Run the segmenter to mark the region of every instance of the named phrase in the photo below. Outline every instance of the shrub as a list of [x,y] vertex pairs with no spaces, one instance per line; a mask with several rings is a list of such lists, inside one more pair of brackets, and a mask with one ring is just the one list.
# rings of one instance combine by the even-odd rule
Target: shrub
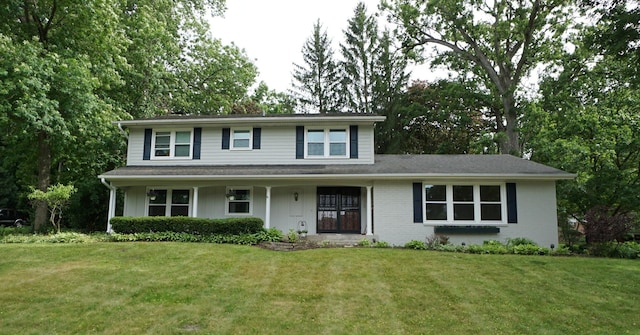
[[404,245],[405,248],[417,250],[426,250],[427,248],[427,246],[425,242],[417,240],[411,240]]
[[367,238],[363,238],[358,242],[358,246],[363,247],[370,247],[372,246],[372,242],[368,239]]
[[236,235],[257,233],[263,231],[263,221],[259,218],[250,217],[248,218],[237,218],[215,219],[184,217],[180,216],[176,217],[115,217],[111,219],[112,228],[116,232],[125,234],[153,232],[168,232],[187,233],[197,235],[225,234]]
[[373,247],[378,248],[389,248],[390,246],[388,242],[382,241],[376,241],[373,245]]
[[295,243],[297,242],[299,237],[297,232],[295,230],[291,229],[290,229],[288,233],[286,234],[286,238],[289,243]]
[[512,249],[514,254],[529,255],[542,255],[549,254],[549,249],[537,246],[538,245],[532,244],[519,244],[512,247]]
[[527,238],[521,237],[516,237],[518,238],[514,238],[508,239],[507,244],[507,246],[511,246],[512,247],[522,245],[538,245],[532,240]]
[[584,231],[586,238],[587,244],[617,241],[623,241],[625,236],[630,232],[633,227],[633,218],[630,214],[624,213],[617,213],[606,207],[602,206],[591,208],[585,215],[584,226]]
[[437,248],[437,247],[441,245],[445,245],[449,243],[449,237],[441,234],[434,234],[426,238],[426,242],[427,248],[433,250]]

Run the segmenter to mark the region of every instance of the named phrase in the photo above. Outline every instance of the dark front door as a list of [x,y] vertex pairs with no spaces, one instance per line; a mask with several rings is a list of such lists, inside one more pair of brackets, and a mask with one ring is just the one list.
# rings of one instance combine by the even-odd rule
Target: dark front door
[[317,208],[317,229],[318,233],[361,233],[360,212],[360,188],[356,187],[318,187],[317,192],[317,197],[318,201]]

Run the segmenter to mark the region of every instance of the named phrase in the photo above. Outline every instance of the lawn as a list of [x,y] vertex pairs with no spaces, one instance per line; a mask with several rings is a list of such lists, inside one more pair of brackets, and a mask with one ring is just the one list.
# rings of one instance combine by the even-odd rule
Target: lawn
[[570,257],[458,254],[398,249],[341,248],[285,252],[275,252],[247,246],[187,243],[107,243],[27,245],[0,245],[0,334],[403,334],[640,334],[640,263],[636,260],[626,260]]

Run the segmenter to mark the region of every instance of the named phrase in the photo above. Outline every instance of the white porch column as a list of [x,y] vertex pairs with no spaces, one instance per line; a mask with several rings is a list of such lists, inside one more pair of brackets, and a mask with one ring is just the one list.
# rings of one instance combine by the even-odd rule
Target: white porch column
[[111,233],[113,232],[112,227],[110,222],[113,217],[115,216],[116,198],[116,187],[115,187],[109,183],[103,178],[101,178],[101,183],[107,187],[110,190],[109,199],[108,216],[106,233]]
[[193,200],[192,213],[192,217],[198,217],[198,207],[199,191],[199,187],[195,186],[197,187],[193,187]]
[[373,235],[372,228],[372,186],[366,186],[367,190],[366,208],[367,212],[366,221],[366,235]]
[[265,212],[265,216],[264,225],[265,229],[269,229],[270,227],[271,204],[271,186],[265,186],[266,192],[266,203],[265,208],[266,208]]

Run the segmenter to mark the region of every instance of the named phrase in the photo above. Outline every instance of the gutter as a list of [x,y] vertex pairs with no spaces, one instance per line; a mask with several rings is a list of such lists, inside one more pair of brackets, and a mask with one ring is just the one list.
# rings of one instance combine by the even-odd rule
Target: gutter
[[129,140],[129,136],[124,129],[123,130],[122,123],[120,122],[118,122],[116,123],[119,130],[124,137],[128,140]]

